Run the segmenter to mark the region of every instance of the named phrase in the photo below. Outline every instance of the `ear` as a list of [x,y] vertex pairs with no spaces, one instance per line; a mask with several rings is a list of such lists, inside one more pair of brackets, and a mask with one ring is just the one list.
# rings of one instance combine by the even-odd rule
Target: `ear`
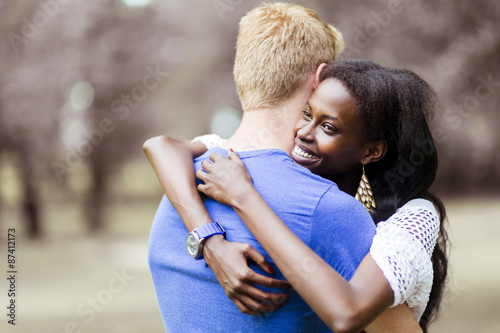
[[369,143],[369,144],[366,155],[364,157],[361,162],[365,164],[373,163],[379,161],[384,157],[387,152],[388,146],[387,141],[383,140],[378,141],[373,143]]
[[313,86],[314,86],[314,89],[316,89],[320,82],[319,77],[321,72],[326,65],[326,63],[323,63],[318,66],[318,67],[315,74],[315,78]]

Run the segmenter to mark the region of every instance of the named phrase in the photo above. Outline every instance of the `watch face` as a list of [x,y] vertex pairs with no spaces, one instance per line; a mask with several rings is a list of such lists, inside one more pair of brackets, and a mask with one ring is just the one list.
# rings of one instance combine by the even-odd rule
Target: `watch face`
[[186,241],[187,250],[191,256],[195,257],[198,251],[199,244],[198,240],[193,233],[189,233],[187,236]]

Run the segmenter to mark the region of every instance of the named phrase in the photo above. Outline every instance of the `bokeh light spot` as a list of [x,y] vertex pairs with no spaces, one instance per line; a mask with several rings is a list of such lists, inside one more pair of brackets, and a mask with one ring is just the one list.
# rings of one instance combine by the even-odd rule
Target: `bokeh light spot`
[[71,104],[75,110],[84,110],[88,108],[92,103],[94,99],[94,90],[91,84],[87,82],[78,82],[72,89],[70,93],[70,98]]
[[217,134],[223,138],[229,138],[235,131],[238,127],[241,120],[241,116],[239,112],[234,109],[230,107],[223,107],[216,112],[212,118],[211,123],[211,131],[216,134]]
[[122,2],[126,5],[130,7],[143,7],[149,5],[151,2],[151,0],[122,0]]

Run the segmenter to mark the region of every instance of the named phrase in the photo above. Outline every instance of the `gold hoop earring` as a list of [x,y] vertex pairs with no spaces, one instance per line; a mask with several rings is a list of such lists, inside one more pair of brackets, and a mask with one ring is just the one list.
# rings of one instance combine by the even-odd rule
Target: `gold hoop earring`
[[368,180],[365,172],[364,165],[363,166],[363,171],[361,179],[355,198],[363,204],[368,211],[372,212],[376,207],[375,201],[371,187]]

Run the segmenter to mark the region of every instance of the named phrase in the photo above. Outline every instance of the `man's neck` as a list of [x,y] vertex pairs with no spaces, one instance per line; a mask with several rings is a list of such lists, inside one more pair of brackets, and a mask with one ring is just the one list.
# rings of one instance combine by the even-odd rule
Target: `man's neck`
[[281,107],[277,108],[262,108],[244,112],[242,120],[240,125],[236,131],[222,147],[227,149],[231,148],[237,151],[243,151],[263,149],[280,149],[289,153],[293,147],[294,136],[293,135],[293,128],[296,121],[298,110],[294,110],[295,112],[294,113]]
[[263,149],[280,149],[289,154],[294,146],[294,137],[293,128],[302,115],[304,107],[312,92],[312,88],[305,86],[305,89],[301,89],[293,96],[275,107],[250,110],[244,111],[241,123],[236,131],[221,148],[227,149],[231,148],[237,151],[243,151]]

